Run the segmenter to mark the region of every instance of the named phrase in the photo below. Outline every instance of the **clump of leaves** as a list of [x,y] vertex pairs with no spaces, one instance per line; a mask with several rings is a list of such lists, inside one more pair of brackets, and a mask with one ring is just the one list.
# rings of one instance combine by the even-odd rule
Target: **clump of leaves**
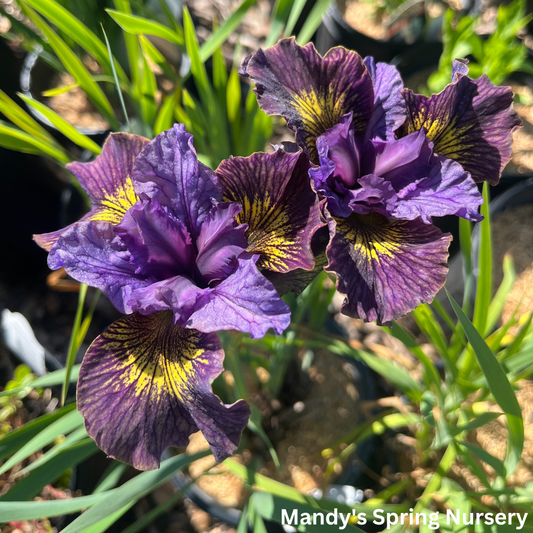
[[428,94],[440,92],[450,82],[452,71],[452,60],[461,57],[469,57],[469,76],[477,78],[485,73],[494,84],[499,85],[513,73],[519,71],[533,73],[533,66],[527,60],[527,49],[525,45],[519,38],[519,34],[532,18],[531,14],[526,16],[525,0],[515,0],[508,5],[500,5],[497,13],[495,30],[487,39],[475,33],[479,23],[479,18],[466,16],[459,19],[451,9],[446,12],[443,19],[443,39],[444,49],[439,61],[439,69],[429,77],[427,85],[424,92]]

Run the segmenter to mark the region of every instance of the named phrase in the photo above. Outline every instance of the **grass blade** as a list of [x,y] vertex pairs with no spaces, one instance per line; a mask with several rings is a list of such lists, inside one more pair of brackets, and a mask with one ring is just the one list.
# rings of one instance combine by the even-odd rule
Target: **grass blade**
[[291,12],[291,8],[294,2],[291,0],[277,0],[272,11],[270,31],[265,44],[265,47],[269,47],[275,44],[279,38]]
[[478,276],[477,281],[475,307],[474,311],[473,324],[476,329],[484,337],[487,332],[487,323],[489,310],[492,294],[492,254],[489,203],[489,185],[485,182],[483,186],[483,197],[484,201],[479,212],[484,216],[484,220],[480,223],[478,265]]
[[184,40],[183,33],[174,31],[158,22],[134,15],[128,12],[123,12],[110,9],[106,9],[107,12],[120,27],[127,33],[135,35],[150,35],[162,38],[181,47],[184,47]]
[[318,0],[313,7],[302,28],[296,40],[302,47],[309,42],[322,22],[322,17],[332,1],[333,0]]
[[52,423],[74,409],[76,405],[69,405],[51,413],[46,414],[38,418],[27,423],[21,427],[12,431],[0,439],[0,461],[19,450],[34,437]]
[[38,111],[43,115],[62,133],[73,142],[79,146],[88,150],[97,155],[101,153],[101,148],[87,136],[81,133],[73,126],[48,107],[36,100],[20,93],[17,95],[29,105]]
[[[32,7],[51,22],[94,57],[100,64],[107,74],[111,74],[110,61],[108,57],[106,48],[101,40],[86,26],[66,9],[54,0],[25,0],[25,3]],[[127,83],[128,80],[123,70],[118,66],[117,71],[121,81]]]
[[250,8],[257,3],[257,0],[244,0],[241,4],[232,14],[211,36],[200,48],[199,52],[200,60],[204,62],[222,45],[238,26]]
[[70,382],[70,374],[74,365],[75,358],[82,341],[78,339],[82,318],[83,308],[87,291],[87,285],[82,283],[80,287],[77,309],[69,343],[69,347],[66,361],[65,374],[61,397],[61,404],[64,405]]
[[56,148],[55,146],[46,142],[7,123],[0,120],[0,146],[12,150],[25,153],[42,156],[48,156],[53,160],[62,164],[66,164],[70,161],[70,157],[61,149]]
[[286,27],[284,32],[283,37],[289,37],[291,36],[301,14],[306,4],[307,0],[294,0],[292,7]]
[[495,327],[504,307],[506,299],[516,279],[516,273],[512,256],[505,254],[503,261],[503,279],[494,297],[490,303],[487,318],[486,332],[491,332]]
[[29,441],[8,460],[0,468],[0,475],[4,473],[23,460],[52,442],[59,436],[70,432],[80,427],[83,423],[83,419],[81,415],[78,411],[71,411],[52,423]]
[[99,449],[92,439],[86,439],[80,442],[62,448],[61,453],[54,456],[34,469],[29,476],[19,481],[4,495],[0,498],[0,502],[29,500],[36,496],[48,484],[52,484],[70,468],[82,462],[89,457],[97,453]]
[[[65,528],[61,533],[77,533],[89,527],[119,510],[130,503],[137,501],[163,483],[173,475],[178,470],[183,468],[192,462],[206,456],[211,452],[200,452],[192,455],[182,454],[164,461],[159,470],[147,471],[140,474],[120,487],[112,491],[113,497],[108,497],[93,506]],[[101,494],[111,494],[109,492]]]
[[505,465],[509,474],[513,472],[520,458],[524,442],[524,428],[521,410],[514,391],[502,367],[480,334],[449,293],[447,293],[449,300],[466,334],[479,365],[487,381],[488,386],[495,400],[506,414],[509,435],[508,440],[507,455],[505,461]]
[[104,115],[108,119],[115,129],[118,129],[118,124],[112,107],[99,85],[94,81],[81,60],[49,26],[44,21],[35,11],[28,7],[27,11],[32,20],[44,35],[65,68],[81,87],[96,106]]

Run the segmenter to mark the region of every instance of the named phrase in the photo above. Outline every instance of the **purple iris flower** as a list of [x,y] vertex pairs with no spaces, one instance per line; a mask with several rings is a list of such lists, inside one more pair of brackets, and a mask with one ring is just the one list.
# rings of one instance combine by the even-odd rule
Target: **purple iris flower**
[[486,77],[471,81],[464,62],[454,62],[453,82],[441,93],[428,98],[404,89],[400,75],[394,67],[337,47],[321,57],[311,44],[301,47],[292,39],[285,39],[269,49],[257,51],[245,60],[241,73],[254,81],[259,105],[268,114],[282,115],[296,134],[296,141],[314,165],[309,172],[314,188],[328,202],[324,214],[328,220],[330,240],[325,253],[329,262],[324,269],[337,275],[337,289],[347,296],[341,311],[351,316],[386,324],[411,310],[421,303],[431,301],[446,280],[448,248],[451,237],[431,224],[433,216],[457,215],[473,221],[481,220],[478,209],[482,199],[474,181],[498,181],[501,170],[510,157],[511,132],[521,124],[512,107],[512,93],[509,88],[494,87]]
[[[223,369],[223,349],[215,331],[235,329],[260,338],[270,328],[279,333],[290,324],[290,310],[258,267],[284,272],[295,268],[313,269],[314,261],[310,249],[312,234],[323,224],[318,198],[306,178],[309,166],[305,156],[278,151],[273,154],[257,154],[251,159],[238,157],[221,166],[219,180],[213,171],[198,161],[191,137],[180,124],[149,141],[133,135],[111,134],[96,160],[88,164],[72,163],[69,168],[89,194],[93,210],[75,224],[51,234],[36,237],[37,242],[49,250],[49,266],[54,269],[62,267],[76,280],[103,290],[118,310],[128,315],[111,325],[89,348],[82,363],[78,385],[78,408],[84,417],[88,433],[107,454],[141,469],[157,468],[162,451],[169,445],[186,446],[191,433],[202,430],[218,462],[234,452],[251,411],[243,400],[226,406],[212,392],[210,383]],[[274,175],[278,178],[277,186],[269,188],[268,202],[260,202],[261,186],[272,180]],[[256,179],[259,166],[265,183]]]

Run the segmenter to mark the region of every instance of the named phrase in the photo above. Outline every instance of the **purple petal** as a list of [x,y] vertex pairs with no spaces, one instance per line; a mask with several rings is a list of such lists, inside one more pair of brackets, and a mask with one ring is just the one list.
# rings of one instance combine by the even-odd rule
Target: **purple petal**
[[195,252],[191,239],[184,225],[170,214],[167,207],[162,206],[155,200],[149,200],[138,204],[128,211],[121,223],[115,227],[115,231],[126,245],[137,268],[136,273],[152,281],[159,281],[171,277],[182,275],[192,276],[194,272]]
[[[92,206],[92,210],[81,219],[85,221],[94,220],[106,221],[115,224],[119,223],[128,209],[134,205],[138,199],[135,193],[131,177],[134,160],[149,141],[142,137],[125,133],[111,133],[104,144],[102,153],[89,163],[74,162],[67,164],[66,168],[72,173],[89,196]],[[34,240],[43,248],[49,251],[63,233],[73,225],[54,232],[34,236]]]
[[447,275],[447,256],[451,235],[441,233],[435,226],[423,224],[419,220],[390,222],[383,216],[376,214],[365,216],[355,214],[346,219],[330,219],[330,232],[334,234],[327,250],[329,265],[324,269],[337,275],[337,289],[347,296],[341,310],[346,315],[383,324],[402,316],[415,308],[421,303],[430,303],[444,283]]
[[203,222],[216,202],[221,200],[221,191],[214,174],[209,168],[198,161],[191,134],[186,133],[184,124],[176,124],[173,128],[161,133],[147,145],[136,160],[133,170],[133,179],[137,193],[156,200],[161,204],[171,208],[175,217],[184,223],[194,241],[198,238]]
[[57,269],[63,267],[71,277],[83,283],[101,289],[109,298],[115,307],[122,313],[131,313],[131,308],[127,303],[132,290],[143,287],[147,284],[144,277],[137,274],[130,254],[122,240],[114,233],[112,225],[108,222],[97,221],[93,222],[80,222],[63,234],[50,253],[48,259],[48,264],[51,269]]
[[420,217],[423,222],[429,224],[433,216],[441,217],[448,215],[456,215],[472,221],[479,221],[483,219],[479,212],[479,206],[483,203],[483,198],[472,178],[459,164],[452,160],[439,156],[434,156],[432,165],[428,176],[418,180],[407,186],[398,193],[398,200],[392,215],[397,218],[411,220]]
[[429,97],[418,95],[407,89],[403,92],[408,106],[408,118],[399,131],[401,137],[425,127],[428,138],[433,141],[435,153],[451,158],[461,164],[466,171],[470,173],[476,182],[487,181],[493,185],[498,183],[502,170],[512,157],[512,132],[521,126],[521,120],[512,108],[513,94],[510,88],[494,86],[485,75],[475,80],[461,75],[458,69],[455,77],[458,81],[450,84],[440,93]]
[[209,295],[212,290],[208,288],[204,289],[200,288],[188,278],[181,276],[176,276],[132,291],[128,304],[134,312],[138,311],[144,315],[148,315],[157,311],[172,310],[174,317],[174,322],[180,326],[185,327],[191,315],[197,307],[198,300],[205,295]]
[[207,283],[227,278],[237,268],[237,257],[249,246],[245,236],[247,225],[242,224],[235,228],[235,218],[241,211],[241,205],[225,203],[220,203],[210,212],[203,225],[197,242],[198,254],[196,261],[197,268],[204,279]]
[[233,157],[222,162],[216,172],[224,191],[224,198],[242,205],[244,210],[236,217],[239,222],[247,224],[248,253],[260,254],[258,266],[278,272],[286,272],[299,268],[309,270],[314,267],[314,259],[311,249],[311,239],[317,229],[325,225],[321,217],[319,199],[310,186],[308,175],[309,164],[305,155],[301,153],[289,154],[280,149],[271,154],[256,153],[249,157]]
[[396,67],[383,63],[379,63],[375,64],[374,58],[370,57],[365,57],[364,62],[371,76],[374,90],[374,109],[365,133],[365,139],[372,139],[378,137],[385,140],[394,138],[393,132],[401,126],[405,120],[407,113],[406,104],[402,94],[404,86],[400,75]]
[[373,212],[388,216],[393,212],[397,199],[396,193],[390,182],[385,179],[375,175],[370,174],[358,180],[361,188],[354,191],[350,191],[350,198],[349,205],[352,212],[365,215]]
[[462,76],[467,76],[469,71],[468,62],[470,62],[466,59],[459,58],[452,60],[452,83],[456,83]]
[[256,264],[258,256],[245,257],[241,256],[238,260],[238,268],[233,274],[212,289],[207,289],[204,296],[198,300],[196,310],[191,316],[186,326],[207,332],[232,329],[248,333],[253,338],[260,338],[264,336],[269,328],[273,328],[278,335],[290,324],[290,309],[280,298],[271,283],[258,270]]
[[269,115],[282,115],[287,121],[289,127],[296,132],[297,141],[311,157],[314,162],[318,161],[315,145],[316,138],[339,122],[340,117],[346,113],[353,112],[356,137],[363,135],[372,112],[374,98],[371,78],[360,56],[356,53],[341,47],[332,48],[323,58],[317,53],[312,43],[301,48],[293,38],[281,40],[274,46],[264,51],[260,49],[245,61],[241,73],[254,81],[259,106]]
[[84,418],[87,432],[108,455],[142,470],[158,468],[162,452],[169,446],[186,447],[190,435],[200,429],[209,443],[218,462],[235,452],[250,414],[249,406],[242,399],[230,406],[225,405],[212,393],[210,381],[222,372],[223,349],[217,336],[179,327],[173,324],[171,313],[164,312],[146,316],[135,314],[118,320],[93,342],[86,354],[79,375],[77,398],[78,408]]
[[396,190],[428,174],[430,167],[430,160],[432,153],[431,143],[428,140],[423,130],[421,130],[398,140],[386,141],[376,140],[372,142],[375,154],[375,164],[372,173],[385,178],[392,183]]

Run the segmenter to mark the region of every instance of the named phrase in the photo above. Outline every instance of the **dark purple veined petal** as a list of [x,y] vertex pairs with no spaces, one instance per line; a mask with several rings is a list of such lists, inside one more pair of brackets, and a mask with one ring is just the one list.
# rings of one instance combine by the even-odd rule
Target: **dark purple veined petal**
[[309,164],[305,155],[301,153],[289,154],[280,149],[271,154],[256,153],[248,157],[235,157],[222,161],[216,172],[223,189],[224,199],[242,205],[242,211],[237,216],[237,220],[248,225],[246,236],[248,243],[247,252],[260,255],[258,266],[277,272],[286,272],[299,268],[309,270],[314,267],[314,259],[311,249],[311,239],[316,230],[325,224],[321,216],[319,198],[310,186],[308,175]]
[[175,124],[173,128],[161,133],[148,144],[136,159],[132,174],[136,192],[141,196],[157,200],[161,204],[171,208],[175,217],[184,223],[192,238],[196,240],[200,232],[202,224],[216,202],[220,201],[222,194],[214,173],[206,166],[199,162],[193,144],[193,136],[185,131],[185,125]]
[[407,115],[406,104],[402,94],[404,86],[399,72],[393,65],[389,65],[385,63],[375,63],[374,58],[370,57],[365,57],[364,62],[371,76],[374,90],[374,109],[365,133],[365,139],[372,139],[377,137],[385,140],[394,139],[394,131],[402,125]]
[[[139,136],[125,133],[111,133],[105,143],[101,154],[96,157],[94,161],[87,163],[74,162],[67,164],[66,168],[72,173],[89,196],[92,206],[92,210],[80,220],[98,220],[118,224],[122,219],[127,210],[135,204],[138,198],[135,192],[131,178],[132,167],[135,159],[149,140]],[[34,240],[43,248],[49,251],[63,233],[71,226],[54,232],[34,236]]]
[[454,77],[457,81],[448,85],[441,93],[429,97],[418,95],[407,89],[403,91],[408,110],[408,118],[398,132],[401,137],[424,128],[428,137],[434,144],[434,152],[452,159],[460,163],[476,182],[488,181],[492,186],[498,183],[502,170],[512,157],[512,132],[521,126],[521,120],[512,108],[513,94],[510,87],[498,87],[493,85],[485,74],[475,81],[463,75],[464,69],[457,66]]
[[230,276],[211,289],[206,289],[201,297],[196,301],[196,308],[187,322],[187,326],[201,331],[210,332],[222,330],[238,330],[249,334],[253,338],[262,338],[270,327],[279,335],[290,325],[290,309],[280,298],[271,282],[266,279],[259,271],[255,263],[258,259],[257,255],[244,254],[239,257],[237,270]]
[[68,274],[78,281],[100,289],[106,294],[116,308],[123,313],[128,313],[132,311],[128,303],[131,292],[138,288],[145,287],[148,283],[145,277],[137,273],[135,265],[132,261],[131,255],[123,241],[114,232],[112,224],[102,221],[78,222],[62,235],[48,256],[48,265],[53,270],[64,267]]
[[419,217],[425,223],[430,224],[432,217],[442,217],[448,215],[456,215],[472,221],[481,221],[484,217],[479,214],[479,207],[483,202],[483,198],[471,176],[459,163],[441,156],[433,156],[428,176],[406,186],[397,193],[397,200],[392,215],[398,219],[413,220]]
[[446,280],[448,248],[452,235],[442,233],[435,226],[424,224],[418,220],[389,222],[386,217],[374,213],[368,216],[353,214],[347,219],[330,219],[330,231],[333,235],[327,250],[329,263],[324,269],[337,275],[337,289],[347,297],[340,311],[352,317],[384,324],[396,319],[414,309],[421,303],[430,303]]
[[158,468],[162,452],[170,445],[185,447],[192,433],[201,430],[209,444],[217,461],[221,461],[235,452],[250,414],[250,407],[242,399],[227,407],[212,392],[210,383],[223,369],[222,361],[224,355],[220,341],[214,333],[203,333],[173,325],[171,312],[162,312],[146,316],[134,314],[118,320],[93,342],[86,354],[80,370],[77,393],[77,406],[84,418],[87,432],[109,456],[132,465],[137,469],[146,470]]
[[315,145],[316,138],[337,123],[342,115],[352,111],[356,136],[362,136],[372,114],[374,98],[371,77],[359,55],[342,47],[333,48],[322,58],[311,43],[301,48],[293,38],[281,40],[274,46],[265,50],[259,50],[245,60],[241,73],[254,81],[259,106],[269,115],[281,115],[286,119],[289,127],[295,131],[297,141],[310,156],[314,162],[318,162]]

